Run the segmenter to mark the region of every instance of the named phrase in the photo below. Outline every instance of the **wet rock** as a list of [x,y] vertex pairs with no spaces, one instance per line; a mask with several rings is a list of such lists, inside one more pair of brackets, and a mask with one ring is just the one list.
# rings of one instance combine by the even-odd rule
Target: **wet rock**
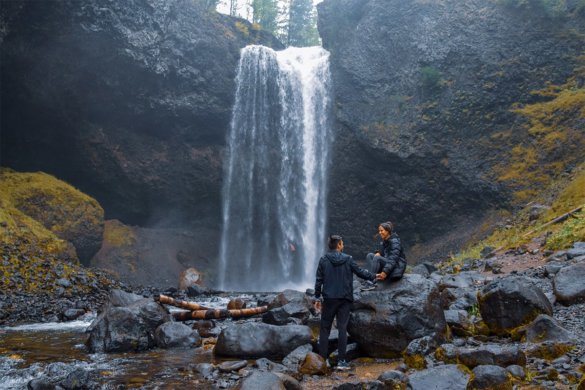
[[424,277],[429,277],[430,275],[430,273],[427,268],[423,264],[419,264],[417,265],[411,269],[410,273],[412,274],[416,274],[420,275]]
[[399,390],[406,390],[409,383],[408,377],[403,373],[399,371],[394,370],[390,370],[380,374],[377,380],[383,383],[386,388],[394,389]]
[[574,243],[572,248],[566,251],[566,255],[569,260],[572,259],[583,256],[585,256],[585,243],[581,242],[577,242],[575,243]]
[[281,380],[285,386],[286,390],[301,390],[303,389],[301,383],[297,380],[291,376],[280,372],[274,372],[274,374],[278,376]]
[[215,354],[222,356],[231,356],[243,358],[268,357],[269,358],[283,358],[299,346],[310,343],[312,336],[310,329],[306,326],[300,325],[291,325],[277,326],[261,323],[234,324],[221,331],[214,349]]
[[85,310],[81,309],[67,309],[62,315],[64,321],[71,321],[76,319],[85,314]]
[[186,291],[187,296],[191,297],[195,297],[207,294],[211,291],[207,288],[202,286],[193,285],[195,286],[189,286]]
[[382,382],[375,380],[376,381],[368,380],[362,381],[354,381],[341,384],[333,387],[332,390],[384,390],[385,386]]
[[533,343],[546,342],[548,341],[553,342],[570,344],[576,342],[576,337],[570,332],[561,326],[560,325],[557,320],[549,316],[541,314],[530,324],[520,331],[526,337],[526,341]]
[[202,376],[207,379],[212,377],[214,372],[214,367],[212,364],[208,363],[200,363],[196,365],[195,366],[195,370]]
[[254,366],[261,370],[268,371],[276,373],[284,373],[291,372],[291,370],[287,367],[282,364],[277,363],[273,362],[268,359],[264,358],[260,358],[255,361]]
[[222,330],[218,328],[213,320],[199,320],[194,322],[193,327],[198,332],[200,336],[205,338],[210,337],[217,337]]
[[172,348],[183,347],[187,348],[201,345],[201,338],[197,331],[182,323],[174,322],[166,322],[156,328],[154,335],[156,345],[161,348]]
[[449,365],[439,366],[414,373],[409,376],[410,389],[415,390],[444,389],[455,390],[466,390],[470,376],[457,365]]
[[308,352],[305,357],[299,369],[299,373],[310,375],[325,375],[328,371],[325,359],[321,356],[313,352]]
[[579,263],[562,268],[556,275],[554,279],[554,292],[558,301],[566,305],[570,305],[576,303],[585,302],[585,283],[582,282],[585,280],[585,263]]
[[507,367],[506,366],[506,370],[514,377],[518,379],[524,380],[526,376],[526,375],[525,371],[523,367],[518,365],[511,365]]
[[127,306],[116,306],[108,305],[105,309],[92,323],[88,329],[89,337],[86,344],[91,352],[116,352],[139,351],[145,350],[155,345],[153,334],[158,326],[172,319],[163,306],[147,298],[131,303]]
[[180,273],[178,285],[179,285],[179,290],[186,290],[190,287],[197,286],[201,286],[203,282],[202,281],[202,275],[197,269],[190,267],[192,268],[188,268]]
[[55,389],[55,385],[51,383],[49,379],[45,377],[40,377],[42,378],[37,378],[32,380],[27,383],[27,389],[30,390],[53,390]]
[[234,372],[246,367],[247,365],[247,361],[245,360],[241,360],[239,361],[228,361],[221,363],[218,367],[219,371],[224,372]]
[[68,374],[66,378],[58,383],[57,386],[61,386],[64,390],[83,390],[94,387],[90,385],[89,374],[86,370],[79,368]]
[[519,365],[524,366],[526,363],[526,357],[524,353],[518,345],[482,344],[477,347],[456,347],[451,344],[443,344],[435,353],[436,358],[447,363],[453,363],[457,362],[471,368],[481,365],[496,365],[504,367],[511,365]]
[[227,309],[230,310],[237,310],[241,309],[246,308],[246,303],[243,299],[239,298],[234,298],[236,299],[232,299],[228,302]]
[[265,323],[276,325],[284,325],[293,322],[298,319],[300,323],[305,324],[309,318],[311,313],[309,309],[305,303],[292,302],[282,306],[274,308],[263,314],[262,319]]
[[313,308],[311,297],[302,292],[289,289],[287,289],[282,292],[278,294],[269,302],[268,307],[269,310],[284,306],[291,303],[295,303],[302,306],[305,306],[308,311]]
[[430,336],[437,340],[442,340],[447,331],[443,310],[440,305],[438,286],[431,280],[418,275],[407,274],[400,281],[389,283],[382,283],[377,290],[362,293],[360,297],[355,301],[348,328],[348,332],[366,354],[376,357],[399,356],[412,340],[426,336]]
[[113,289],[110,294],[109,303],[113,306],[126,306],[134,302],[140,301],[145,298],[143,296],[117,289]]
[[313,349],[311,344],[307,344],[297,348],[289,354],[282,360],[282,364],[293,371],[297,371],[304,360],[308,352],[312,352]]
[[441,291],[441,297],[442,307],[451,310],[467,310],[478,304],[477,297],[477,293],[476,289],[472,288],[446,288]]
[[473,378],[469,384],[470,389],[489,389],[508,390],[512,390],[512,384],[508,376],[508,372],[506,369],[499,366],[489,365],[481,365],[473,368]]
[[278,375],[268,372],[254,371],[251,375],[245,378],[236,386],[235,390],[287,390],[283,382]]
[[479,294],[479,307],[482,318],[492,333],[500,334],[507,334],[515,328],[528,323],[534,319],[539,314],[545,314],[552,315],[552,307],[545,295],[539,288],[521,277],[509,277],[496,280],[483,288]]
[[469,336],[474,333],[474,329],[473,325],[470,320],[467,311],[463,310],[445,310],[444,312],[446,321],[450,328],[453,333],[458,336]]
[[407,365],[412,368],[419,369],[426,368],[426,362],[424,357],[436,349],[437,345],[436,340],[430,336],[426,336],[421,338],[413,340],[409,344],[404,353],[404,360]]
[[445,275],[441,280],[438,287],[442,290],[446,288],[470,288],[476,286],[483,285],[486,278],[485,276],[477,272],[473,271],[468,271],[464,272],[461,272],[457,274],[453,274]]

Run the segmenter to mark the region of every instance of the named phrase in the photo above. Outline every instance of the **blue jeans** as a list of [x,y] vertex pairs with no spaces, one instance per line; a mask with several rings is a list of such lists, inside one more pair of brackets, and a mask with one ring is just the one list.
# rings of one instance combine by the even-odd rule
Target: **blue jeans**
[[[386,266],[390,263],[383,256],[377,255],[373,253],[369,253],[366,258],[368,266],[369,271],[375,274],[381,273]],[[388,274],[388,277],[392,271],[396,266],[396,262],[392,262]]]

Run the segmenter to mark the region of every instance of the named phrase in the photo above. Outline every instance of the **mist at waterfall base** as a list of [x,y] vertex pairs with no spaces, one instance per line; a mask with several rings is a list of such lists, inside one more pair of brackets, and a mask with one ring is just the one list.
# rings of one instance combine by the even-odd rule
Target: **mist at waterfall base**
[[223,200],[223,221],[218,278],[219,287],[225,290],[240,291],[275,291],[285,288],[303,289],[313,285],[319,257],[325,250],[326,203],[327,175],[332,137],[329,120],[330,92],[329,53],[320,47],[292,48],[277,52],[267,47],[253,45],[242,49],[237,75],[237,87],[228,142],[224,177]]

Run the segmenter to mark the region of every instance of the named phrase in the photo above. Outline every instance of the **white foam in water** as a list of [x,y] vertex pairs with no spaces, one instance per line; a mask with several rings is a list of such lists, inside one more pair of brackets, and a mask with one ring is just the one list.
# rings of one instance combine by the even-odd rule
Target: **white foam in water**
[[12,327],[8,327],[0,328],[0,330],[7,331],[29,331],[33,332],[38,331],[85,331],[89,326],[95,317],[95,315],[90,316],[85,316],[83,320],[79,320],[67,322],[54,322],[44,323],[26,324]]

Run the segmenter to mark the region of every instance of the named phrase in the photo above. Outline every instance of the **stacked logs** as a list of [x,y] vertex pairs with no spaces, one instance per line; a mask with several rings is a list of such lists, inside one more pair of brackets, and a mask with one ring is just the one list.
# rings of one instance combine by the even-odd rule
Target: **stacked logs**
[[175,320],[182,321],[197,319],[213,319],[236,318],[247,317],[266,312],[268,310],[268,306],[263,306],[254,308],[232,309],[211,309],[193,302],[181,301],[161,294],[156,300],[163,304],[166,304],[181,308],[191,310],[184,312],[178,312],[172,313]]

